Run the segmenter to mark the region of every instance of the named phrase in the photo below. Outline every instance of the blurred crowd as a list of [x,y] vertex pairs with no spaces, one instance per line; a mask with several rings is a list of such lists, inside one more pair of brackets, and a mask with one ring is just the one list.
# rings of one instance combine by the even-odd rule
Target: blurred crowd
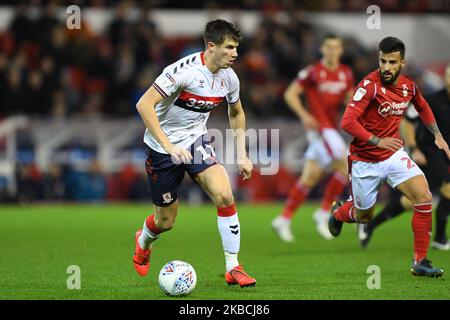
[[[370,5],[377,5],[383,8],[384,11],[391,12],[441,12],[450,10],[450,1],[446,0],[299,0],[223,0],[214,0],[190,1],[182,0],[135,0],[134,3],[141,6],[146,6],[150,8],[168,8],[172,9],[176,8],[191,9],[238,9],[268,11],[287,10],[333,11],[359,11],[364,10]],[[71,5],[102,7],[107,7],[120,4],[124,0],[41,0],[35,0],[32,2],[43,4],[51,2],[66,6]],[[15,5],[18,1],[8,0],[3,0],[1,4]]]
[[[165,66],[190,53],[203,50],[204,46],[201,36],[190,38],[166,38],[161,35],[156,24],[145,18],[150,8],[146,7],[139,12],[143,13],[133,21],[128,20],[127,12],[136,2],[120,1],[115,8],[115,16],[103,35],[92,33],[88,25],[82,25],[81,30],[68,30],[64,22],[58,19],[54,5],[18,5],[7,32],[0,33],[0,116],[25,113],[29,115],[65,117],[77,114],[101,114],[113,117],[135,115],[135,103]],[[234,67],[241,80],[241,94],[247,113],[256,118],[266,118],[275,116],[288,117],[292,115],[282,100],[282,92],[300,69],[319,58],[318,50],[321,37],[329,31],[306,22],[303,11],[288,11],[288,21],[282,24],[275,19],[274,15],[266,14],[254,35],[246,37],[239,47],[239,58]],[[345,54],[343,61],[351,65],[358,81],[364,74],[376,68],[376,53],[368,51],[352,38],[345,37]],[[257,3],[276,4],[272,1],[243,1],[249,5]],[[106,5],[111,1],[85,1],[94,5]],[[225,109],[220,107],[218,113],[225,116]]]
[[[134,105],[163,68],[183,56],[204,49],[202,35],[192,38],[168,38],[163,36],[154,22],[144,18],[153,7],[182,7],[191,2],[155,0],[146,2],[145,6],[139,6],[141,14],[132,21],[128,19],[128,10],[134,6],[139,5],[139,1],[94,1],[55,1],[47,5],[45,1],[33,1],[15,6],[14,16],[6,32],[0,32],[0,119],[14,114],[25,114],[36,117],[67,118],[78,115],[100,115],[108,117],[137,116]],[[300,69],[318,59],[321,38],[329,31],[307,22],[301,9],[318,10],[350,10],[358,8],[360,1],[305,1],[299,6],[297,1],[245,0],[239,2],[239,8],[261,10],[263,18],[254,35],[245,37],[238,50],[239,58],[233,67],[239,76],[241,84],[241,97],[248,117],[254,119],[268,119],[274,117],[292,118],[292,114],[282,99],[284,90]],[[93,161],[89,168],[84,170],[56,165],[46,172],[42,172],[32,163],[18,163],[17,177],[20,201],[45,200],[149,200],[145,175],[129,166],[114,174],[105,173],[97,162]],[[58,18],[55,3],[59,5],[70,4],[101,6],[114,5],[115,15],[103,34],[95,34],[83,20],[81,30],[68,30],[64,22]],[[353,38],[344,36],[345,54],[342,61],[352,66],[357,82],[366,74],[377,67],[376,51],[367,50]],[[258,201],[284,197],[289,184],[285,181],[294,181],[297,173],[283,171],[279,174],[284,174],[283,178],[266,183],[268,178],[252,179],[252,185],[240,186],[247,190],[248,198]],[[402,5],[413,10],[424,6],[431,11],[447,1],[392,1],[377,1],[395,9]],[[238,1],[227,1],[225,6],[209,0],[198,8],[238,8]],[[281,23],[270,13],[279,10],[280,6],[296,9],[286,11],[288,19]],[[226,108],[217,108],[212,117],[226,117]],[[410,71],[420,84],[421,69],[413,67]],[[195,186],[190,186],[189,196],[195,195]],[[0,179],[0,190],[6,190],[1,187],[4,181]]]

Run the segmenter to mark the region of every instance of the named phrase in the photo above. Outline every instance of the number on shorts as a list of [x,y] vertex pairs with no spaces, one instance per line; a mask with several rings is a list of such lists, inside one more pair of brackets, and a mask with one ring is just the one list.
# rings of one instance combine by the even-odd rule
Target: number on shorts
[[405,157],[401,158],[402,161],[406,161],[407,165],[407,169],[410,169],[416,166],[413,162],[409,157]]
[[196,150],[200,152],[202,155],[202,157],[203,161],[204,161],[212,156],[215,157],[216,155],[212,146],[208,144],[205,144],[205,147],[209,149],[210,149],[211,154],[208,154],[205,149],[202,145],[197,147]]

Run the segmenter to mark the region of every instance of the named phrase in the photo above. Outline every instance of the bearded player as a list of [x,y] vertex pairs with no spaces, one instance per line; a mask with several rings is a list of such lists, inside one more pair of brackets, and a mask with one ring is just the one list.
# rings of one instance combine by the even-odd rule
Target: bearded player
[[[290,190],[282,213],[272,221],[272,228],[283,241],[292,242],[294,238],[291,229],[291,222],[297,210],[307,198],[309,193],[320,181],[327,172],[332,171],[331,176],[327,182],[321,206],[313,215],[319,234],[328,240],[333,238],[328,229],[329,211],[334,200],[338,199],[348,183],[347,176],[346,144],[338,131],[338,119],[344,102],[348,100],[353,92],[354,80],[353,73],[347,65],[340,63],[340,59],[343,53],[342,39],[335,35],[330,34],[324,37],[321,47],[322,60],[300,71],[297,78],[289,86],[284,95],[286,103],[296,114],[302,122],[307,132],[308,148],[305,154],[306,161],[300,177]],[[308,108],[304,106],[300,98],[304,92]]]
[[239,173],[246,179],[250,179],[253,166],[246,154],[245,145],[245,115],[239,97],[239,79],[231,67],[237,56],[237,47],[242,37],[240,30],[227,21],[219,19],[207,23],[204,33],[205,51],[192,54],[181,59],[164,69],[162,73],[137,103],[137,109],[146,126],[144,141],[148,145],[146,167],[155,211],[144,222],[142,230],[138,230],[135,236],[135,250],[132,263],[139,275],[144,276],[148,273],[153,244],[163,232],[169,231],[174,225],[178,210],[178,190],[186,172],[210,197],[217,209],[218,227],[222,242],[225,258],[225,281],[231,285],[238,284],[242,287],[254,286],[257,281],[244,271],[238,260],[238,254],[240,247],[240,226],[229,179],[224,167],[218,162],[208,138],[206,124],[210,111],[216,108],[225,98],[228,104],[228,113],[231,127],[234,133],[237,148]]
[[372,218],[380,186],[387,182],[392,188],[396,188],[412,202],[414,210],[412,221],[414,240],[414,255],[411,270],[412,275],[417,276],[440,277],[444,271],[433,266],[427,255],[432,229],[432,196],[425,175],[404,150],[400,134],[399,126],[408,105],[412,102],[423,123],[434,136],[434,143],[450,157],[450,150],[437,125],[431,108],[423,97],[413,79],[400,73],[406,63],[404,42],[394,37],[386,37],[379,44],[379,69],[366,76],[358,85],[352,100],[348,104],[341,122],[341,127],[354,137],[349,149],[349,173],[352,196],[346,203],[338,202],[332,206],[332,215],[329,221],[329,230],[336,238],[341,232],[343,223],[368,223]]

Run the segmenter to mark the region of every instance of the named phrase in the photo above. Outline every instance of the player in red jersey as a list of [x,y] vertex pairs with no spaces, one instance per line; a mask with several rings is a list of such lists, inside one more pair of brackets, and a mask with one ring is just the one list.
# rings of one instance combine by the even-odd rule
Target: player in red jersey
[[341,202],[333,204],[329,228],[334,237],[340,234],[343,223],[367,223],[372,219],[379,187],[386,182],[405,195],[414,204],[414,212],[412,220],[412,226],[414,237],[414,256],[411,273],[416,276],[440,277],[444,271],[433,266],[427,256],[432,227],[432,196],[426,179],[423,173],[404,150],[399,128],[400,122],[409,103],[413,104],[423,122],[434,136],[436,146],[450,156],[450,150],[438,128],[431,109],[412,78],[400,74],[405,64],[405,44],[395,37],[386,37],[379,44],[379,70],[374,71],[364,78],[358,85],[352,100],[348,104],[341,122],[341,127],[354,137],[349,149],[349,174],[352,192],[352,196],[345,204]]
[[[344,102],[348,100],[353,92],[354,79],[351,69],[346,65],[339,63],[343,50],[342,40],[338,36],[329,34],[325,37],[321,45],[322,60],[300,71],[297,78],[291,83],[284,95],[286,102],[302,121],[307,132],[308,148],[305,154],[306,160],[301,177],[290,190],[283,212],[272,221],[272,228],[283,241],[290,242],[294,240],[291,229],[291,222],[296,210],[306,199],[311,189],[315,187],[328,169],[332,169],[333,173],[327,183],[321,207],[314,214],[318,232],[326,239],[333,239],[328,229],[329,212],[332,202],[340,196],[347,184],[347,173],[346,146],[337,129],[339,116]],[[308,109],[303,106],[300,96],[303,92],[306,96]]]

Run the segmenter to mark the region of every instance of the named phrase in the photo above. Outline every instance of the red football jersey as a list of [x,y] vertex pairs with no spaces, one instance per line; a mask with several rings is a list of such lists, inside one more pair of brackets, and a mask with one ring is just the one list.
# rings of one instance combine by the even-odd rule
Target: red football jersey
[[378,162],[389,158],[394,152],[373,145],[367,142],[373,134],[379,138],[391,137],[400,139],[400,122],[410,102],[413,104],[425,124],[429,124],[435,122],[432,112],[429,106],[418,89],[414,81],[409,77],[404,75],[400,75],[397,80],[397,84],[383,84],[380,76],[379,69],[371,73],[360,82],[357,87],[352,100],[348,104],[341,122],[341,127],[355,138],[350,145],[350,159],[371,162]]
[[322,128],[337,128],[339,115],[341,109],[347,92],[353,89],[354,85],[354,78],[350,67],[344,64],[340,64],[336,70],[330,70],[326,68],[322,62],[318,62],[303,69],[298,73],[297,80],[304,89],[305,94],[309,111],[316,119]]

